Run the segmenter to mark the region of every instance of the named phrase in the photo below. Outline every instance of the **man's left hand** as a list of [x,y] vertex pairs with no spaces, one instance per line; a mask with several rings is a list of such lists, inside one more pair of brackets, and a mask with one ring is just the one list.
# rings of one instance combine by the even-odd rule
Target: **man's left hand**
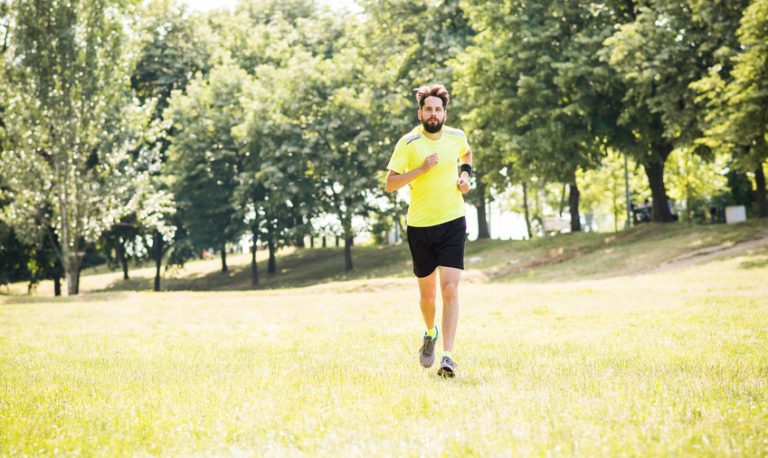
[[466,173],[462,173],[457,182],[457,185],[461,193],[464,194],[468,192],[470,188],[469,178]]

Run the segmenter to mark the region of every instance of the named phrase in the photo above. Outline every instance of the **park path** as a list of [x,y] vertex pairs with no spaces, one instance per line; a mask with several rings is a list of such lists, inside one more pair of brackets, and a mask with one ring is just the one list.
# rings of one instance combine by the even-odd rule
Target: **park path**
[[649,269],[646,273],[655,273],[684,268],[708,262],[721,257],[733,257],[749,251],[768,248],[768,229],[758,234],[757,238],[743,242],[733,243],[728,243],[712,246],[705,247],[691,252],[686,253],[672,260],[665,262],[654,268]]
[[[757,234],[756,238],[741,242],[731,242],[705,247],[682,254],[677,257],[656,266],[651,266],[642,270],[624,273],[628,275],[654,273],[680,269],[708,262],[721,257],[733,257],[750,251],[768,248],[768,229]],[[546,256],[538,257],[523,263],[511,263],[505,266],[482,269],[466,269],[463,275],[463,281],[470,283],[488,283],[498,279],[530,269],[560,263],[586,254],[599,248],[599,246],[592,249],[583,249],[566,252],[555,250],[549,252]]]

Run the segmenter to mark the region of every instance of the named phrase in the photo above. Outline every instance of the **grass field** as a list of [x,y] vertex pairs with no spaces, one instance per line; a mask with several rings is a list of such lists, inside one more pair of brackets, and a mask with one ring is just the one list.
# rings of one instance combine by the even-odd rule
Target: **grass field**
[[[245,291],[231,280],[214,283],[220,291],[124,292],[103,272],[83,277],[84,289],[94,291],[75,298],[0,296],[0,456],[94,455],[99,456],[572,456],[768,456],[768,242],[735,252],[728,248],[751,239],[766,226],[754,224],[733,229],[645,229],[613,238],[602,233],[558,237],[523,245],[518,242],[485,242],[467,247],[477,282],[461,285],[462,307],[455,356],[460,368],[457,379],[443,380],[418,365],[416,353],[422,332],[414,282],[407,274],[408,265],[374,266],[345,278],[311,271],[305,275],[325,279],[320,283],[301,277],[294,253],[280,260],[284,266],[295,262],[294,279],[260,291]],[[187,276],[176,274],[179,286],[217,278],[195,263]],[[386,259],[398,259],[400,247],[381,254]],[[369,248],[365,261],[375,264],[376,248]],[[383,278],[376,270],[392,269]]]

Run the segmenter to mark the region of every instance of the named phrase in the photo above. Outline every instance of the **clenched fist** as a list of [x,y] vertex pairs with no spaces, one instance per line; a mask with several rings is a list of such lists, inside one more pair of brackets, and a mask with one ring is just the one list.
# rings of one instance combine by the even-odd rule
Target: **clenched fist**
[[457,181],[457,185],[459,189],[462,194],[466,193],[469,191],[470,187],[469,179],[464,177],[463,175],[459,177]]
[[434,153],[426,157],[421,167],[422,167],[423,171],[425,172],[429,171],[432,167],[436,166],[438,162],[438,158],[437,153]]

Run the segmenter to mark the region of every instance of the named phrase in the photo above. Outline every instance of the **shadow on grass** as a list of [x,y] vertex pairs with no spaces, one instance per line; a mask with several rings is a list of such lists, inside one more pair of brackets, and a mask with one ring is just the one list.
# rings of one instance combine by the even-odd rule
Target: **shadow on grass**
[[[543,282],[609,278],[648,272],[664,264],[695,255],[702,250],[735,244],[760,237],[768,227],[765,221],[752,220],[745,223],[730,225],[700,226],[683,223],[659,224],[643,224],[626,231],[614,233],[571,233],[525,241],[484,240],[468,242],[465,252],[465,268],[480,272],[480,281],[539,281]],[[166,272],[160,287],[165,291],[200,291],[263,290],[297,288],[335,282],[393,277],[408,278],[412,276],[410,255],[407,245],[353,247],[354,270],[345,273],[343,248],[301,249],[277,258],[277,273],[268,274],[266,260],[258,263],[259,285],[251,286],[251,265],[233,266],[228,273],[214,271],[203,274],[184,274],[183,270]],[[127,281],[117,280],[102,291],[125,291],[152,290],[153,277],[137,277]],[[763,266],[760,260],[746,264],[744,268],[755,268]]]
[[[166,278],[161,279],[161,290],[166,291],[213,291],[262,290],[296,288],[332,282],[376,278],[405,276],[411,273],[410,255],[405,245],[377,246],[354,247],[352,251],[354,269],[349,272],[344,272],[344,255],[343,248],[328,248],[302,249],[290,254],[277,258],[277,271],[273,274],[267,273],[267,261],[258,262],[259,285],[255,286],[251,285],[251,268],[250,264],[231,267],[228,272],[215,271],[200,275],[174,276],[173,269],[166,271]],[[128,280],[118,280],[101,291],[125,291],[152,290],[155,278],[137,277]]]

